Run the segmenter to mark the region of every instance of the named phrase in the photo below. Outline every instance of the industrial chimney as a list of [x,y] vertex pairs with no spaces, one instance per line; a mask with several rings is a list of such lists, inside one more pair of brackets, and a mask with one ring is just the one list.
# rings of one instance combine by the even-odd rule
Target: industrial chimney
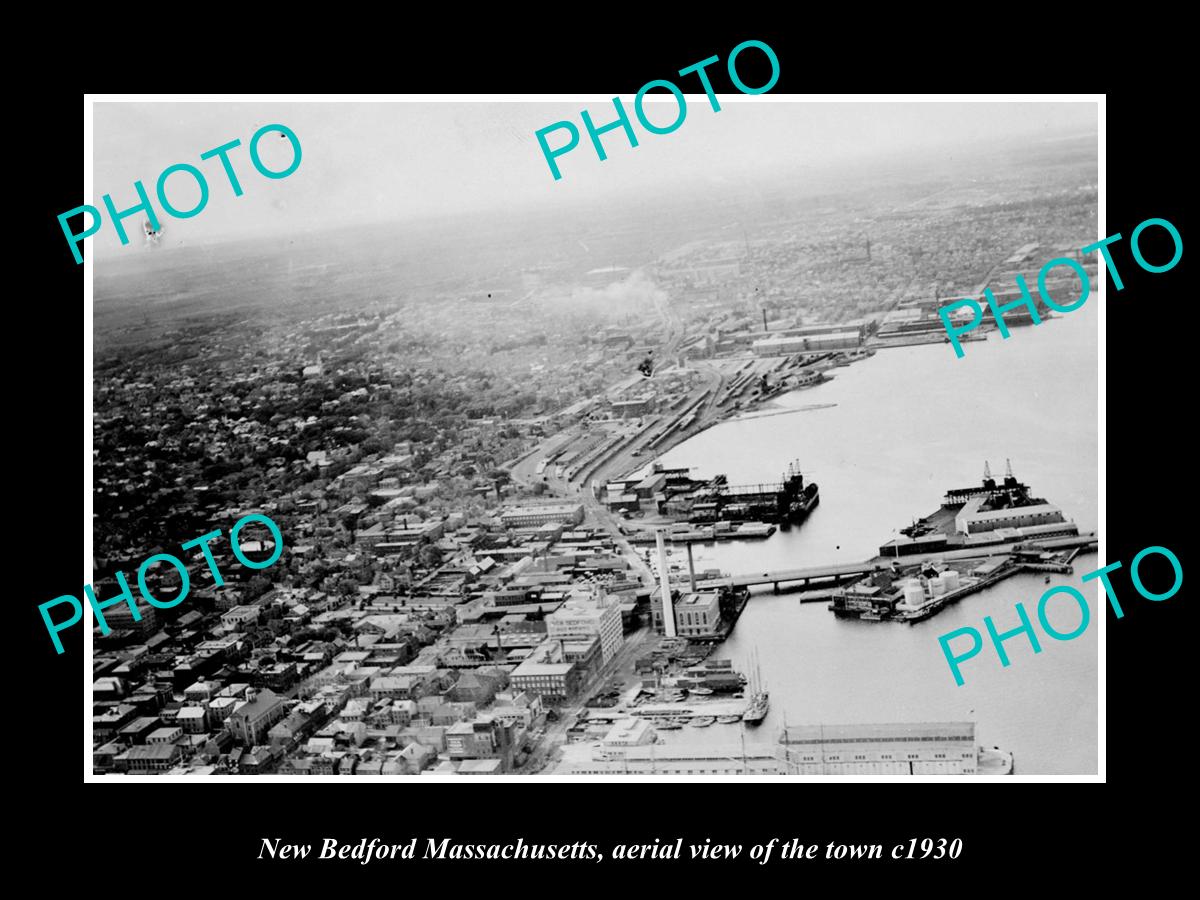
[[672,638],[676,637],[676,626],[669,580],[668,564],[664,538],[660,527],[656,532],[656,542],[659,560],[660,578],[660,588],[662,595],[662,611],[665,636]]

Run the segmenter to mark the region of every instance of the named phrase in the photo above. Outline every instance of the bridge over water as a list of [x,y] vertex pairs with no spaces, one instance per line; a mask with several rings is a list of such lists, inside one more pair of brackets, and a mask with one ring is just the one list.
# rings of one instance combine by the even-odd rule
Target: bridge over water
[[[1095,547],[1097,540],[1096,532],[1090,531],[1078,535],[1029,541],[1013,542],[919,554],[909,554],[898,558],[880,557],[857,563],[830,564],[810,567],[746,573],[718,579],[696,579],[696,590],[726,586],[743,587],[771,584],[777,592],[781,585],[798,583],[803,587],[814,581],[828,580],[832,584],[874,572],[890,570],[894,561],[904,566],[911,566],[930,561],[969,560],[1008,555],[1021,548],[1044,550],[1082,549]],[[674,575],[672,580],[684,587],[689,583],[687,573],[680,576]]]
[[[890,566],[888,562],[878,560],[855,563],[833,564],[793,569],[783,569],[758,573],[746,573],[718,579],[696,580],[696,590],[726,586],[739,587],[748,587],[766,584],[772,584],[778,591],[780,584],[799,583],[804,586],[815,580],[832,579],[835,583],[844,579],[860,576],[871,572],[888,570]],[[678,581],[687,582],[686,575]]]

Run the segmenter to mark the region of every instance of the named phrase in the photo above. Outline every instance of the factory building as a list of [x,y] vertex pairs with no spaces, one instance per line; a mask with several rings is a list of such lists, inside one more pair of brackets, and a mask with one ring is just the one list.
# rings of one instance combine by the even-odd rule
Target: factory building
[[651,393],[635,397],[612,401],[610,407],[613,415],[622,418],[631,418],[649,415],[655,411],[657,403],[655,394]]
[[719,603],[719,596],[717,591],[701,592],[684,594],[674,605],[674,612],[676,623],[676,635],[686,637],[710,637],[717,633],[721,618]]
[[753,342],[751,348],[755,355],[762,357],[778,356],[809,352],[821,352],[842,349],[851,349],[859,347],[861,343],[861,335],[859,330],[843,330],[834,332],[803,335],[787,335],[760,339]]
[[576,525],[583,521],[584,511],[581,503],[558,503],[538,506],[522,506],[509,508],[499,515],[502,525],[506,528],[534,527],[553,522]]
[[674,636],[697,638],[713,637],[718,631],[721,620],[719,592],[709,591],[690,593],[681,593],[673,589],[671,608],[676,627],[674,634],[665,629],[662,607],[662,591],[661,586],[654,589],[650,598],[651,623],[656,631]]

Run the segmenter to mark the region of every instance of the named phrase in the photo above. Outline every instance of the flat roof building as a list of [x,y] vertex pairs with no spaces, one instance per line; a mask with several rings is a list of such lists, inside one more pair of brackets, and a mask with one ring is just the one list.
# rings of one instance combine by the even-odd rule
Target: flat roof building
[[835,349],[850,349],[858,347],[861,343],[861,333],[857,330],[845,330],[828,333],[821,333],[802,335],[788,335],[764,338],[754,341],[750,347],[757,356],[772,356],[787,355],[804,352],[825,351]]
[[576,526],[583,520],[584,512],[582,503],[558,503],[535,506],[520,506],[507,509],[500,516],[501,524],[506,528],[540,526],[550,522],[557,522]]
[[967,501],[955,517],[955,527],[958,532],[964,534],[992,531],[1005,528],[1017,528],[1063,522],[1064,518],[1059,507],[1046,503],[1042,503],[989,510],[980,509],[990,498],[983,496],[977,496]]
[[163,772],[169,769],[182,760],[184,750],[177,744],[146,744],[132,747],[122,755],[131,774],[147,774]]
[[719,595],[717,591],[686,593],[674,603],[674,613],[676,621],[676,634],[680,636],[703,637],[712,636],[717,632],[720,622]]
[[556,610],[545,617],[548,637],[569,641],[595,637],[600,640],[601,663],[605,664],[618,652],[623,643],[623,627],[617,598],[599,595],[591,598],[576,597],[569,599]]
[[561,643],[549,638],[536,648],[511,672],[510,681],[512,689],[541,697],[545,702],[556,703],[564,702],[575,696],[581,685],[583,673],[575,663],[563,659]]

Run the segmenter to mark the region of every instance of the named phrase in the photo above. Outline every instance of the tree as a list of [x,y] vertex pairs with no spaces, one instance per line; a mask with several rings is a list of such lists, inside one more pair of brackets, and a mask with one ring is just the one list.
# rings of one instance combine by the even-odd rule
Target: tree
[[243,590],[244,595],[248,602],[252,602],[265,594],[271,590],[272,585],[271,581],[264,576],[260,575],[254,575],[246,584]]
[[426,543],[419,548],[418,553],[418,560],[423,567],[431,569],[435,568],[441,564],[442,560],[442,553],[440,549],[434,545]]

